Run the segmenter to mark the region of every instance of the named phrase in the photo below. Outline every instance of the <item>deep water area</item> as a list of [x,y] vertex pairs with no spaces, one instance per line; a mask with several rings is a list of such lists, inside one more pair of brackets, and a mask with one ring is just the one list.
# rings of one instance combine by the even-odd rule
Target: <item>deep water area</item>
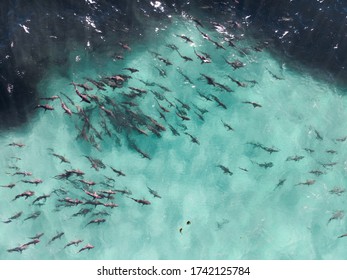
[[[346,259],[346,175],[347,106],[344,67],[345,27],[334,35],[339,41],[320,38],[314,41],[326,54],[319,64],[318,51],[314,52],[306,32],[314,24],[319,29],[317,21],[300,20],[295,16],[308,14],[308,4],[282,0],[285,12],[279,12],[265,0],[255,4],[250,1],[196,1],[192,3],[180,1],[4,1],[2,15],[0,77],[1,81],[0,186],[1,199],[0,210],[0,259],[298,259]],[[335,8],[341,16],[344,11],[324,1],[317,1],[310,12],[322,9],[325,17],[332,19],[330,12]],[[298,40],[301,33],[307,41]]]

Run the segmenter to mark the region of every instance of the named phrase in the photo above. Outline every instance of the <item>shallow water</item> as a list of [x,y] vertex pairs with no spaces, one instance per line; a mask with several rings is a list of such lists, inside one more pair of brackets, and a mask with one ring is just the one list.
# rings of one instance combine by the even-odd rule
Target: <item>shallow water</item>
[[[140,69],[120,88],[91,92],[104,100],[103,94],[118,102],[123,99],[121,92],[130,93],[129,86],[148,90],[146,94],[134,100],[144,114],[150,116],[166,127],[160,138],[145,129],[149,137],[128,129],[117,133],[102,110],[94,102],[89,118],[95,129],[102,134],[102,140],[95,137],[95,146],[77,137],[83,123],[80,116],[64,114],[58,99],[50,103],[56,110],[45,112],[39,108],[31,122],[20,128],[3,132],[0,138],[1,156],[0,167],[3,172],[1,186],[16,182],[16,187],[1,189],[2,201],[0,208],[1,219],[5,221],[19,211],[23,211],[21,218],[0,225],[0,259],[345,259],[344,239],[336,238],[347,231],[344,217],[329,220],[337,210],[344,211],[345,193],[338,195],[328,192],[335,187],[344,188],[346,172],[345,142],[336,140],[346,136],[346,98],[342,89],[320,81],[303,71],[294,70],[273,56],[266,48],[261,52],[254,51],[241,55],[238,49],[257,45],[250,37],[239,41],[237,49],[225,46],[227,50],[221,50],[202,38],[192,21],[175,15],[165,30],[149,29],[146,39],[131,44],[131,51],[124,51],[124,60],[113,60],[107,52],[93,52],[86,45],[70,54],[68,72],[58,67],[50,69],[38,86],[41,96],[59,95],[72,111],[78,111],[60,92],[70,97],[77,106],[88,108],[75,93],[71,81],[83,83],[85,76],[98,80],[100,76],[129,73],[122,68],[129,67]],[[132,191],[131,198],[149,200],[151,205],[141,205],[120,193],[115,194],[114,202],[120,206],[113,209],[83,205],[57,208],[58,200],[67,197],[86,201],[88,197],[74,175],[69,180],[58,180],[53,177],[69,169],[79,169],[85,172],[84,179],[98,183],[90,189],[96,192],[110,188],[100,183],[106,182],[105,175],[114,179],[111,189],[126,189]],[[165,100],[158,101],[171,112],[165,114],[167,121],[160,119],[158,105],[151,90],[158,92],[182,110],[177,98],[192,107],[186,111],[190,120],[184,122],[174,113],[178,111]],[[21,254],[5,251],[30,241],[28,237],[40,232],[45,232],[39,244],[30,247]],[[42,178],[43,183],[35,186],[23,182],[11,167],[16,166],[22,171],[30,171],[34,175],[22,179]],[[201,64],[193,53],[193,47],[211,54],[212,64]],[[213,77],[215,81],[230,87],[234,93],[207,84],[201,73]],[[95,171],[85,156],[101,159],[107,168]],[[216,95],[228,109],[200,97],[198,92]],[[236,71],[224,61],[223,56],[230,61],[239,59],[247,65]],[[194,59],[186,62],[174,51],[164,45],[176,43],[181,53]],[[38,196],[50,193],[51,197],[40,207],[32,203]],[[29,189],[35,191],[35,195],[27,199],[22,198],[12,201],[15,196]],[[139,148],[150,155],[151,159],[142,158],[128,142],[134,141]],[[166,66],[147,50],[159,53],[174,65]],[[147,87],[138,79],[163,85],[172,91],[166,92],[157,85]],[[61,163],[48,148],[69,159],[71,164]],[[185,42],[173,34],[186,34],[193,39],[194,45]],[[112,133],[110,138],[101,127],[100,123],[103,117]],[[82,208],[92,209],[86,216],[71,217]],[[209,111],[200,120],[194,105]],[[24,221],[30,214],[38,210],[42,213],[37,219]],[[87,242],[95,246],[93,250],[77,253]],[[106,222],[99,225],[86,223],[96,218],[105,218]],[[64,247],[70,240],[83,239],[78,246]],[[229,75],[248,86],[240,88],[226,76]],[[204,32],[219,40],[218,33],[207,27]],[[167,78],[161,77],[154,65],[167,71]],[[92,215],[105,209],[111,215],[103,217]],[[123,171],[127,176],[117,176],[109,166]],[[192,80],[193,84],[188,83],[178,72],[178,68]],[[23,148],[7,146],[13,142],[26,144]],[[193,143],[185,132],[197,137],[199,144]],[[233,175],[225,174],[219,165],[227,166]],[[58,232],[64,232],[62,238],[49,242]],[[169,124],[179,131],[180,136],[172,135]],[[308,172],[318,169],[324,173],[320,177]],[[160,199],[148,192],[148,187],[158,192]],[[63,187],[67,194],[50,192]],[[304,158],[296,161],[288,159],[297,155]],[[308,180],[315,180],[314,185],[302,185]],[[273,163],[269,168],[261,167],[265,163]],[[223,121],[231,126],[235,130],[228,130]],[[262,105],[254,108],[248,101]],[[263,147],[276,150],[270,154]],[[321,166],[336,162],[335,166]],[[283,185],[277,186],[280,180],[284,180]],[[186,124],[186,130],[179,125]]]

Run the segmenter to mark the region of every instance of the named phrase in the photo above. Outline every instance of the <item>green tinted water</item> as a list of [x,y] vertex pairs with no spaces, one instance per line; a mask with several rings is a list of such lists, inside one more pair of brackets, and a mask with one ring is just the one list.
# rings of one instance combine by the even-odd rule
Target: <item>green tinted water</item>
[[[88,108],[75,93],[71,81],[83,83],[85,76],[98,80],[100,76],[127,73],[123,68],[132,67],[140,70],[120,89],[91,92],[103,99],[102,93],[115,100],[121,100],[121,92],[130,93],[129,86],[146,89],[147,93],[135,100],[144,114],[149,115],[166,127],[160,139],[147,130],[148,136],[129,131],[130,136],[140,148],[151,156],[151,160],[143,158],[129,146],[126,137],[127,131],[116,133],[108,121],[112,137],[106,135],[99,124],[106,115],[96,106],[89,117],[96,130],[102,133],[102,140],[95,138],[100,151],[76,135],[83,124],[77,115],[71,117],[63,113],[58,100],[53,101],[54,111],[37,110],[35,118],[26,126],[16,130],[3,132],[0,139],[1,155],[1,185],[17,182],[13,189],[1,189],[0,215],[3,221],[22,210],[24,215],[10,223],[1,223],[0,259],[346,259],[345,240],[336,238],[347,231],[344,217],[329,220],[336,211],[345,209],[345,193],[338,195],[328,192],[335,187],[344,188],[346,172],[346,159],[345,142],[335,140],[346,136],[346,99],[338,88],[317,80],[307,74],[293,70],[271,56],[267,50],[241,55],[237,49],[228,47],[226,51],[217,49],[209,42],[203,39],[191,22],[175,18],[174,24],[163,31],[153,31],[152,41],[144,40],[132,45],[132,51],[124,53],[124,61],[112,60],[109,53],[92,52],[86,47],[71,54],[68,71],[55,68],[50,70],[40,84],[39,89],[43,96],[60,95],[66,104],[76,113],[76,108],[59,92],[65,92],[79,107]],[[54,178],[66,169],[80,169],[86,173],[83,178],[97,182],[92,191],[106,190],[104,175],[114,178],[114,189],[130,189],[133,198],[150,200],[151,205],[142,205],[117,192],[114,202],[120,206],[112,209],[82,205],[56,208],[59,199],[66,197],[87,201],[87,195],[72,183]],[[159,103],[171,111],[165,114],[167,121],[159,118],[158,105],[151,90],[156,91],[181,108],[176,98],[192,107],[188,112],[189,121],[182,121],[165,99]],[[36,186],[21,182],[22,176],[11,176],[15,171],[9,165],[33,173],[32,178],[41,178],[44,182]],[[5,251],[25,243],[38,232],[45,232],[39,244],[30,247],[21,254]],[[41,206],[31,204],[35,198],[59,188],[66,190],[67,194],[53,195]],[[200,74],[205,74],[235,90],[230,92],[208,85]],[[193,47],[211,54],[213,64],[200,64],[193,51]],[[92,168],[85,155],[100,159],[108,168],[97,171]],[[205,101],[197,92],[216,95],[225,105],[226,110],[213,101]],[[223,56],[231,61],[239,58],[247,67],[235,70],[225,63]],[[186,62],[165,45],[175,43],[182,54],[195,60]],[[36,192],[33,198],[12,200],[15,196],[29,189]],[[167,67],[147,50],[157,52],[174,64]],[[51,155],[49,149],[68,158],[72,164],[62,163]],[[70,217],[86,206],[93,211],[84,217]],[[173,34],[187,34],[195,41],[194,47]],[[172,91],[167,93],[157,86],[145,86],[140,80],[161,84]],[[36,210],[43,211],[36,220],[23,220]],[[92,251],[77,253],[87,242],[95,246]],[[194,106],[208,110],[201,121],[195,112],[199,112]],[[84,239],[78,246],[64,247],[70,240]],[[228,78],[228,74],[247,85],[240,88]],[[85,225],[97,217],[106,219],[106,223]],[[245,39],[239,43],[239,47],[255,45],[251,40]],[[259,144],[279,151],[271,153],[250,143]],[[111,216],[101,217],[91,215],[106,209]],[[117,176],[108,166],[122,170],[127,176]],[[48,245],[49,240],[61,231],[66,234]],[[161,77],[154,65],[167,71],[167,78]],[[25,148],[7,146],[13,142],[25,143]],[[219,165],[227,166],[233,175],[224,174]],[[147,187],[156,190],[161,198],[152,197]],[[181,135],[175,137],[169,129],[170,123]],[[193,85],[185,81],[178,68],[192,80]],[[185,132],[197,138],[200,144],[193,143]],[[314,185],[297,185],[308,180],[315,180]],[[324,172],[322,176],[311,174],[312,169]],[[297,161],[287,159],[296,155],[305,157]],[[271,162],[273,167],[265,168],[258,165]],[[235,131],[229,131],[221,121],[229,124]],[[254,108],[247,101],[254,102],[263,106]],[[335,163],[334,167],[323,167],[322,163]],[[283,79],[277,80],[268,70]],[[317,140],[316,130],[323,139]],[[282,185],[276,187],[280,180],[285,180]],[[218,33],[209,32],[215,39]],[[311,154],[305,148],[315,150]],[[181,124],[188,126],[185,131]]]

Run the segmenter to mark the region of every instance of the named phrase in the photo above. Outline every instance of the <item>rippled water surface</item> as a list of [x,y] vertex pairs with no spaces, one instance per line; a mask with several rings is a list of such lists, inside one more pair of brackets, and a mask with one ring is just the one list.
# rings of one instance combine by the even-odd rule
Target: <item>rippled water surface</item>
[[[157,1],[151,4],[164,19],[141,16],[145,27],[119,31],[112,39],[92,15],[80,19],[92,30],[89,39],[72,42],[62,62],[49,63],[34,89],[38,95],[30,109],[30,120],[20,127],[4,129],[0,135],[1,200],[0,259],[346,259],[345,239],[341,236],[347,232],[345,219],[346,137],[347,101],[342,88],[312,76],[299,64],[273,54],[269,40],[255,39],[248,33],[247,18],[205,16],[193,17],[188,13],[168,13],[164,4]],[[30,22],[21,25],[22,31],[30,36]],[[37,233],[45,233],[33,244],[26,245]],[[75,247],[68,242],[81,240]],[[94,248],[82,250],[88,243]],[[89,1],[89,5],[97,5],[97,1]]]

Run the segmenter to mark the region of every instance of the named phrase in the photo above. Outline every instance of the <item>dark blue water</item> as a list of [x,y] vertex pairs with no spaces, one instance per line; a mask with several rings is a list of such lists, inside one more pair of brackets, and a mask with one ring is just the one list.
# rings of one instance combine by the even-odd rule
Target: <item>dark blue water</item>
[[[230,17],[230,21],[235,21],[235,25],[244,27],[256,37],[268,40],[273,46],[272,50],[295,64],[306,65],[312,69],[320,69],[333,82],[346,80],[346,4],[342,1],[243,1],[238,1],[172,1],[162,2],[160,7],[156,8],[150,1],[49,1],[2,1],[1,5],[0,56],[0,100],[1,126],[17,125],[26,121],[32,116],[31,109],[37,97],[36,86],[46,69],[53,65],[64,66],[67,60],[68,53],[79,45],[89,41],[93,43],[92,52],[108,49],[112,52],[110,45],[130,36],[134,40],[142,37],[150,19],[163,25],[170,20],[166,15],[186,12],[199,17],[222,14]],[[98,28],[93,28],[85,18],[91,18]],[[26,32],[23,25],[29,27]]]
[[[346,232],[345,212],[346,140],[346,115],[347,101],[344,94],[344,27],[334,34],[329,32],[344,13],[341,2],[315,1],[299,3],[291,1],[196,1],[192,3],[177,1],[87,1],[10,1],[3,1],[1,39],[1,111],[0,160],[1,176],[0,233],[3,237],[0,246],[0,259],[338,259],[346,259],[343,236]],[[23,245],[39,232],[44,233],[37,244]],[[79,252],[86,244],[93,244],[93,249]],[[75,246],[66,246],[73,240],[84,240]],[[71,116],[62,107],[62,101],[72,112]],[[70,170],[81,170],[84,176],[77,175]],[[76,94],[86,94],[87,103]],[[35,192],[26,199],[27,191]],[[76,90],[71,81],[79,84]]]

